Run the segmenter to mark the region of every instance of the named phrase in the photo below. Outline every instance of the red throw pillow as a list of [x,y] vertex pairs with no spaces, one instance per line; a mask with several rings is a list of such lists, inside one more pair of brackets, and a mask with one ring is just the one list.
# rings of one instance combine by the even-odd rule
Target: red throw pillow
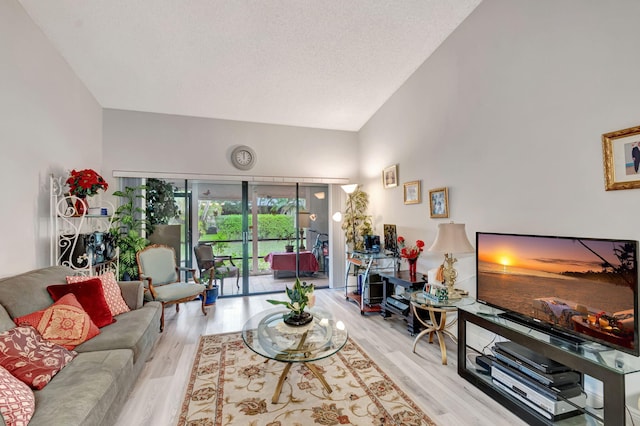
[[31,325],[41,334],[44,339],[60,345],[70,350],[76,346],[98,335],[100,331],[71,292],[61,298],[51,306],[44,310],[39,311],[14,319],[15,323],[19,325]]
[[[113,272],[106,272],[98,277],[102,282],[105,298],[113,316],[116,316],[122,313],[129,312],[130,309],[124,300],[119,286]],[[91,279],[91,277],[81,276],[67,276],[66,279],[67,283],[75,283]]]
[[83,308],[89,315],[96,326],[100,328],[115,322],[105,298],[102,283],[99,278],[95,278],[84,281],[70,284],[51,285],[47,287],[47,290],[55,302],[68,293],[73,293]]
[[42,389],[52,378],[56,374],[78,354],[46,340],[32,326],[19,326],[0,334],[0,365],[7,369],[11,374],[34,389]]

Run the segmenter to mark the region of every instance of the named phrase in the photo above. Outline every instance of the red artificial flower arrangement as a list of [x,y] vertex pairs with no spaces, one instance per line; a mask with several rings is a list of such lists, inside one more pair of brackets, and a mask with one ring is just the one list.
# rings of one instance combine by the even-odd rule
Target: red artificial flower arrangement
[[98,173],[91,169],[85,169],[80,171],[72,170],[66,182],[70,189],[69,190],[70,194],[82,198],[89,197],[97,194],[97,191],[101,189],[106,191],[108,188],[108,184]]
[[404,237],[400,236],[397,239],[398,245],[401,250],[399,255],[403,258],[410,259],[417,259],[423,250],[425,243],[421,240],[417,240],[415,245],[411,247],[405,247],[405,241]]

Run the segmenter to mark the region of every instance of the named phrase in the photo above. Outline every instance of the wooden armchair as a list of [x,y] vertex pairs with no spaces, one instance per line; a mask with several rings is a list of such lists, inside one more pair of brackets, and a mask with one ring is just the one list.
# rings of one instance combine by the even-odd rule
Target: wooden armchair
[[[148,301],[158,301],[162,303],[162,312],[160,330],[164,330],[164,306],[176,304],[176,312],[179,312],[179,303],[190,301],[202,295],[202,312],[206,316],[205,303],[205,287],[199,283],[195,273],[195,269],[178,267],[176,261],[175,250],[171,247],[163,245],[153,244],[136,253],[138,267],[140,279],[144,284],[145,290],[144,298]],[[180,281],[180,271],[192,273],[195,282]]]
[[231,256],[214,256],[211,244],[200,244],[194,248],[194,252],[201,280],[203,277],[207,276],[209,280],[209,287],[218,280],[220,280],[220,294],[223,295],[223,284],[224,278],[232,277],[236,277],[236,286],[239,290],[240,269],[235,265]]

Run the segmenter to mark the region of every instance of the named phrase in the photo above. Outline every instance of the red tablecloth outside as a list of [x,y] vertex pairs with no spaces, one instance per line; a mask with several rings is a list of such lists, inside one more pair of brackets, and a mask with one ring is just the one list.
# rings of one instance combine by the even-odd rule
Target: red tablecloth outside
[[[280,252],[276,253],[270,253],[263,258],[269,263],[272,270],[276,271],[280,270],[289,271],[296,271],[296,253]],[[302,272],[317,272],[319,269],[319,265],[314,255],[310,251],[300,252],[300,265],[299,270]]]

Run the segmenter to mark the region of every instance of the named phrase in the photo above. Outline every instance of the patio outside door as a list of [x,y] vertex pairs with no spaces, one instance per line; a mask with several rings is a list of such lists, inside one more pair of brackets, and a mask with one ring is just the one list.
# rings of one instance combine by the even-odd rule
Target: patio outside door
[[[301,221],[296,221],[296,184],[283,185],[241,182],[211,182],[202,181],[192,184],[193,201],[197,206],[197,229],[194,242],[212,244],[215,255],[231,255],[236,266],[241,266],[242,275],[238,287],[235,278],[224,278],[224,286],[220,292],[220,297],[282,291],[285,285],[291,286],[296,275],[295,266],[291,270],[287,268],[274,271],[264,257],[272,253],[282,253],[286,251],[285,246],[291,243],[305,253],[306,259],[317,263],[317,268],[308,267],[308,271],[300,272],[321,287],[328,284],[328,280],[322,278],[326,271],[325,255],[327,250],[326,235],[328,227],[327,185],[298,187],[298,208],[301,213]],[[318,248],[310,255],[318,234],[320,243],[324,243],[324,249]],[[294,253],[292,259],[297,259]]]

